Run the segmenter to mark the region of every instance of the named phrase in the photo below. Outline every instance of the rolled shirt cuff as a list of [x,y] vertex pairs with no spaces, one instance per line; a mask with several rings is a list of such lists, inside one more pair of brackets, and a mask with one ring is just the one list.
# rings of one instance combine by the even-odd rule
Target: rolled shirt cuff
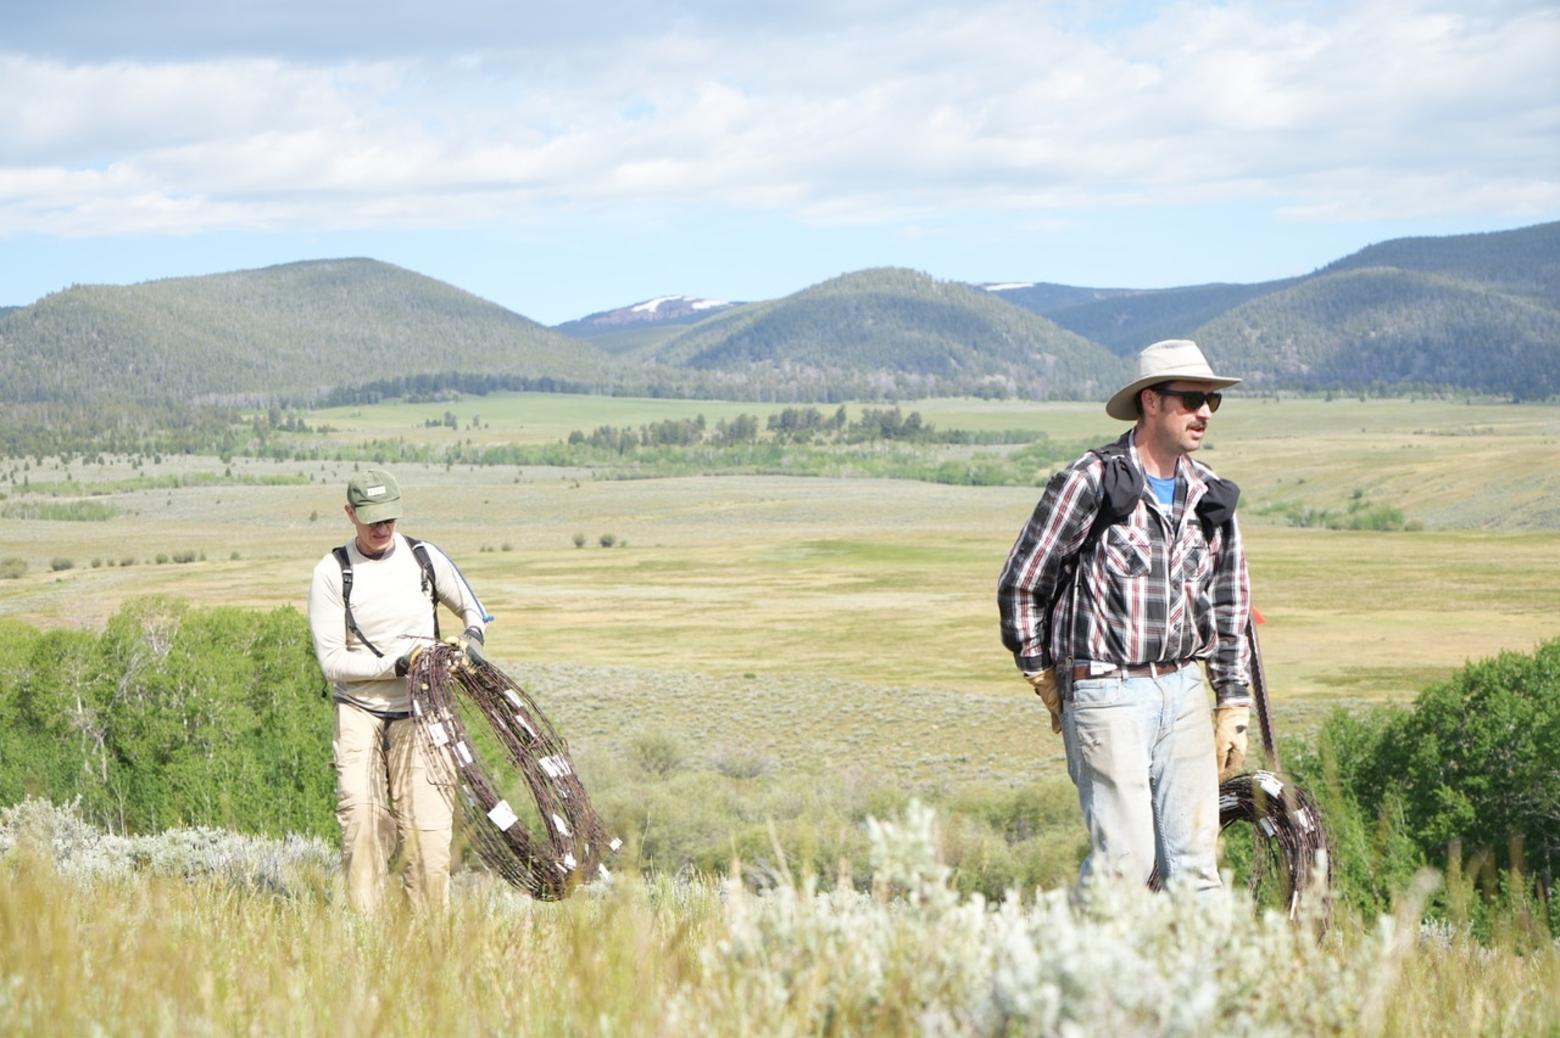
[[1248,686],[1242,683],[1232,682],[1216,687],[1216,705],[1220,707],[1229,706],[1252,706],[1252,699]]
[[1044,656],[1023,656],[1015,654],[1015,662],[1019,670],[1026,675],[1042,672],[1051,666],[1051,662]]

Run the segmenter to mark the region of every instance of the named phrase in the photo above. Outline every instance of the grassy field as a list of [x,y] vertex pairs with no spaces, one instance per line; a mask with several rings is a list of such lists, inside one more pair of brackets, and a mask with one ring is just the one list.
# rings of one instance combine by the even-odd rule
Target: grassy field
[[[583,470],[407,465],[398,470],[409,502],[405,530],[442,544],[459,560],[499,619],[490,632],[494,653],[510,661],[735,676],[835,678],[872,686],[1022,698],[996,634],[993,585],[1008,548],[1035,502],[1036,489],[959,487],[895,480],[730,477],[595,481]],[[1396,401],[1232,400],[1220,414],[1207,460],[1240,483],[1256,600],[1269,620],[1262,637],[1279,709],[1303,729],[1337,703],[1405,699],[1467,660],[1552,637],[1560,600],[1560,467],[1549,461],[1560,438],[1560,408]],[[340,502],[351,464],[178,458],[130,471],[126,463],[28,466],[30,487],[126,486],[128,491],[90,498],[119,511],[105,522],[0,518],[3,554],[27,561],[29,573],[0,583],[0,612],[47,625],[98,624],[129,596],[165,592],[203,603],[301,606],[314,561],[350,533]],[[444,430],[413,428],[417,415],[450,406],[480,410],[486,434],[558,438],[574,427],[742,411],[742,405],[515,394],[447,405],[390,405],[363,409],[351,435],[438,439]],[[1040,428],[1058,439],[1103,438],[1118,427],[1091,405],[926,400],[913,405],[943,428]],[[1277,504],[1340,510],[1356,499],[1393,505],[1427,528],[1413,534],[1293,528]],[[126,483],[196,473],[214,482],[174,488]],[[346,410],[316,417],[349,432]],[[598,538],[610,532],[622,546],[603,550]],[[13,493],[9,505],[39,498]]]
[[[995,578],[1039,491],[1034,487],[964,487],[903,480],[742,475],[604,480],[588,469],[396,465],[407,499],[405,530],[449,549],[497,615],[488,650],[529,687],[570,740],[595,800],[628,844],[623,861],[688,862],[715,873],[735,855],[776,897],[746,902],[710,879],[639,878],[559,906],[519,905],[487,888],[463,888],[445,921],[359,920],[343,912],[333,876],[310,872],[299,890],[134,874],[81,879],[27,857],[0,853],[0,1019],[27,1033],[187,1031],[617,1033],[910,1033],[943,1022],[958,1033],[1045,1033],[1044,1005],[991,994],[1023,969],[1076,970],[1058,1007],[1121,1006],[1115,976],[1144,977],[1145,990],[1197,973],[1185,936],[1204,924],[1158,901],[1076,925],[1033,906],[994,915],[937,888],[945,879],[967,892],[1005,875],[1056,888],[1074,873],[1083,839],[1059,744],[996,637]],[[1244,486],[1243,520],[1280,734],[1307,736],[1334,707],[1405,701],[1471,659],[1555,637],[1560,604],[1560,407],[1232,398],[1218,417],[1207,461]],[[301,608],[315,561],[351,534],[340,505],[353,463],[161,458],[0,460],[0,561],[20,559],[27,572],[0,582],[0,613],[43,626],[99,626],[130,597],[165,593],[203,604]],[[1201,955],[1225,973],[1197,996],[1210,1015],[1181,1029],[1377,1034],[1554,1033],[1560,952],[1524,931],[1500,935],[1493,950],[1450,930],[1390,939],[1348,919],[1320,951],[1241,911],[1220,915],[1250,955]],[[577,428],[775,411],[772,406],[515,394],[449,404],[393,404],[308,415],[331,442],[555,442]],[[913,875],[939,877],[906,912],[888,889],[813,900],[774,852],[779,843],[799,854],[797,876],[868,864],[866,817],[898,816],[916,794],[948,811],[936,845],[952,874],[924,860]],[[1057,440],[1103,440],[1120,431],[1095,405],[938,400],[906,404],[943,429],[1038,430]],[[1293,514],[1365,506],[1397,507],[1418,532],[1343,531],[1291,525]],[[1124,1031],[1175,1032],[1149,1005],[1120,1021]],[[458,432],[425,425],[449,409],[461,417]],[[1021,816],[1039,827],[1015,838],[1002,819]]]

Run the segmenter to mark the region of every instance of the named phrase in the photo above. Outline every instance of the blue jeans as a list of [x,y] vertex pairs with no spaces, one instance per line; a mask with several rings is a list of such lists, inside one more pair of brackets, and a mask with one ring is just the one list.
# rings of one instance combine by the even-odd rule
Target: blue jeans
[[1201,890],[1221,885],[1216,860],[1219,827],[1218,786],[1210,707],[1199,664],[1193,663],[1155,678],[1106,676],[1070,680],[1070,693],[1064,697],[1063,732],[1069,775],[1076,785],[1092,848],[1080,872],[1080,887],[1093,875],[1115,875],[1146,883],[1156,871],[1165,882],[1188,883]]

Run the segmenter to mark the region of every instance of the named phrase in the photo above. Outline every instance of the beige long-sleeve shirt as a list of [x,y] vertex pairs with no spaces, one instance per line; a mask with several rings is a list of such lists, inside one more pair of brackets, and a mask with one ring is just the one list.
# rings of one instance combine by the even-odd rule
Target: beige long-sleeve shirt
[[[350,606],[359,631],[384,655],[378,655],[347,628],[342,591],[342,568],[333,553],[327,553],[315,567],[309,593],[308,614],[317,660],[336,697],[378,712],[402,713],[410,708],[406,679],[394,676],[395,661],[419,644],[430,644],[434,637],[434,610],[424,575],[412,548],[400,533],[396,533],[391,547],[377,560],[361,554],[354,540],[346,545],[354,575]],[[435,546],[426,542],[439,600],[463,619],[463,628],[485,629],[486,616],[480,601],[450,558]]]

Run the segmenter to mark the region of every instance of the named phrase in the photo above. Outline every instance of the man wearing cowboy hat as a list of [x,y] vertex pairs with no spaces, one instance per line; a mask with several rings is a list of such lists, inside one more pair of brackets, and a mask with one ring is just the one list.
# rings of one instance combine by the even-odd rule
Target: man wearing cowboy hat
[[[1136,424],[1113,444],[1089,452],[1051,478],[1032,516],[1013,547],[998,583],[1002,640],[1051,713],[1052,730],[1062,732],[1069,774],[1077,789],[1092,848],[1081,870],[1080,884],[1094,874],[1217,887],[1218,781],[1242,767],[1249,710],[1249,655],[1244,637],[1249,611],[1249,582],[1234,507],[1238,489],[1189,456],[1201,446],[1224,388],[1241,380],[1214,374],[1199,348],[1190,340],[1167,340],[1147,346],[1138,357],[1138,376],[1107,401],[1106,414]],[[1216,722],[1210,725],[1204,663],[1216,695]]]

